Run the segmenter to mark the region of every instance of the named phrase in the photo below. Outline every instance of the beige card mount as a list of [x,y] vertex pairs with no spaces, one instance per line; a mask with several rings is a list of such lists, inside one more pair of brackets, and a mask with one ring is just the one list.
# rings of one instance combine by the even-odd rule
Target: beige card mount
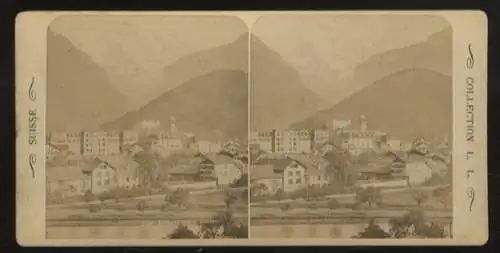
[[486,142],[487,18],[482,11],[221,12],[22,12],[16,19],[16,229],[18,244],[25,246],[69,246],[284,245],[482,245],[488,240]]

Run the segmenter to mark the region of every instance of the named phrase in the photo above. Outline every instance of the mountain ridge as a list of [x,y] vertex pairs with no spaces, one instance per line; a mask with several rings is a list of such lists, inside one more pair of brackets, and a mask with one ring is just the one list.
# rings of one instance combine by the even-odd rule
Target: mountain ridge
[[277,52],[272,50],[256,36],[252,36],[251,83],[251,103],[252,113],[251,117],[253,130],[259,129],[286,128],[291,123],[316,111],[318,107],[322,107],[324,102],[314,92],[303,86],[298,72]]
[[[79,49],[67,38],[53,31],[49,28],[47,32],[47,127],[48,131],[64,131],[71,129],[95,128],[103,122],[117,115],[123,114],[129,108],[131,108],[131,103],[128,97],[116,90],[110,82],[107,72],[101,67],[88,55]],[[88,99],[91,94],[92,100]]]
[[[437,72],[425,69],[410,69],[389,75],[366,87],[328,109],[323,110],[314,115],[299,121],[291,125],[291,129],[306,128],[316,128],[324,126],[331,127],[332,119],[343,119],[357,122],[362,114],[369,119],[369,128],[384,131],[394,136],[402,138],[410,136],[423,136],[429,138],[440,138],[444,135],[451,136],[452,132],[452,77]],[[434,96],[428,96],[430,91]]]
[[217,140],[221,138],[237,138],[247,140],[247,102],[248,90],[246,73],[238,70],[216,70],[209,73],[193,78],[185,83],[162,94],[141,108],[129,112],[120,118],[102,125],[102,129],[129,129],[142,120],[159,120],[162,126],[168,126],[171,115],[175,118],[178,131],[193,133],[198,138],[204,140]]

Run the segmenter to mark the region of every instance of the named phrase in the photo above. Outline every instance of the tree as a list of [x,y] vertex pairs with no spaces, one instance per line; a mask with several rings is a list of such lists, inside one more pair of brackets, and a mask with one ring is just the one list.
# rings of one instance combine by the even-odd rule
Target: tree
[[167,192],[165,195],[164,202],[165,200],[166,204],[178,206],[185,206],[189,201],[189,191],[179,188],[175,189],[177,190]]
[[418,207],[420,207],[422,203],[423,203],[428,200],[428,195],[421,191],[415,191],[413,192],[412,193],[412,197],[416,202]]
[[90,202],[94,201],[98,198],[90,191],[86,191],[84,195],[84,198],[85,202],[89,203]]
[[194,232],[185,226],[181,224],[180,223],[177,227],[169,236],[170,239],[187,239],[200,238]]
[[341,207],[341,204],[335,199],[333,199],[327,202],[327,207],[330,209],[336,209]]
[[414,209],[416,210],[411,210],[400,218],[391,219],[389,223],[391,227],[390,231],[391,237],[400,238],[410,237],[414,237],[435,238],[444,237],[444,229],[440,227],[436,224],[431,222],[430,226],[427,222],[423,212],[418,209]]
[[369,207],[372,207],[373,204],[380,206],[382,201],[380,190],[379,188],[374,188],[376,187],[369,186],[369,187],[357,189],[356,193],[355,202],[359,204],[368,203]]
[[387,238],[391,237],[391,235],[385,231],[378,225],[377,225],[373,219],[369,222],[369,223],[365,230],[361,232],[354,236],[354,238]]
[[436,188],[433,192],[433,198],[434,196],[437,200],[438,201],[443,204],[444,208],[447,208],[449,203],[450,201],[451,203],[451,187],[438,187],[440,188]]
[[225,197],[224,201],[225,207],[225,211],[219,212],[214,216],[210,218],[207,222],[200,223],[200,238],[218,238],[222,237],[229,238],[244,238],[248,237],[248,233],[243,231],[248,229],[248,227],[241,223],[235,221],[233,216],[232,205],[236,201],[237,197],[230,192],[225,192]]

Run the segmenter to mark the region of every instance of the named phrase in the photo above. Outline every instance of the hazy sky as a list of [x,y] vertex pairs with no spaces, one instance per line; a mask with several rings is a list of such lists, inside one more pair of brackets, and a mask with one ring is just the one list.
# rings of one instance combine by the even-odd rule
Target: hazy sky
[[[325,86],[321,79],[350,78],[355,67],[372,56],[389,50],[403,47],[424,41],[432,34],[442,30],[449,25],[445,19],[435,16],[423,16],[343,15],[333,15],[275,15],[262,17],[253,25],[252,34],[258,37],[271,48],[281,54],[284,59],[293,65],[306,80],[315,80],[310,82],[302,82],[310,89],[320,94],[329,91],[321,89]],[[329,69],[333,70],[330,74]]]
[[149,85],[170,85],[164,81],[163,71],[164,67],[173,63],[181,57],[200,51],[230,43],[249,30],[240,19],[228,16],[150,16],[81,16],[67,16],[56,19],[50,26],[53,31],[69,39],[76,47],[89,55],[95,62],[106,70],[113,84],[123,93],[129,96],[137,103],[144,103],[144,97]]

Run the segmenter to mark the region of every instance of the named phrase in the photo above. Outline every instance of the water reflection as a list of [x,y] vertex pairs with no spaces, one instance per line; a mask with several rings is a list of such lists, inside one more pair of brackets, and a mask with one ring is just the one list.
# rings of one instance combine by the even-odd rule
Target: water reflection
[[337,238],[341,237],[341,230],[340,226],[336,225],[337,224],[332,224],[332,226],[330,228],[330,237],[333,238]]
[[317,235],[316,226],[312,225],[309,226],[308,236],[312,238],[316,237]]
[[99,226],[95,227],[91,227],[89,233],[90,231],[90,237],[93,238],[99,238],[101,234],[101,227],[97,227]]
[[292,237],[293,233],[293,228],[289,226],[282,226],[282,234],[284,234],[286,238],[288,238]]

